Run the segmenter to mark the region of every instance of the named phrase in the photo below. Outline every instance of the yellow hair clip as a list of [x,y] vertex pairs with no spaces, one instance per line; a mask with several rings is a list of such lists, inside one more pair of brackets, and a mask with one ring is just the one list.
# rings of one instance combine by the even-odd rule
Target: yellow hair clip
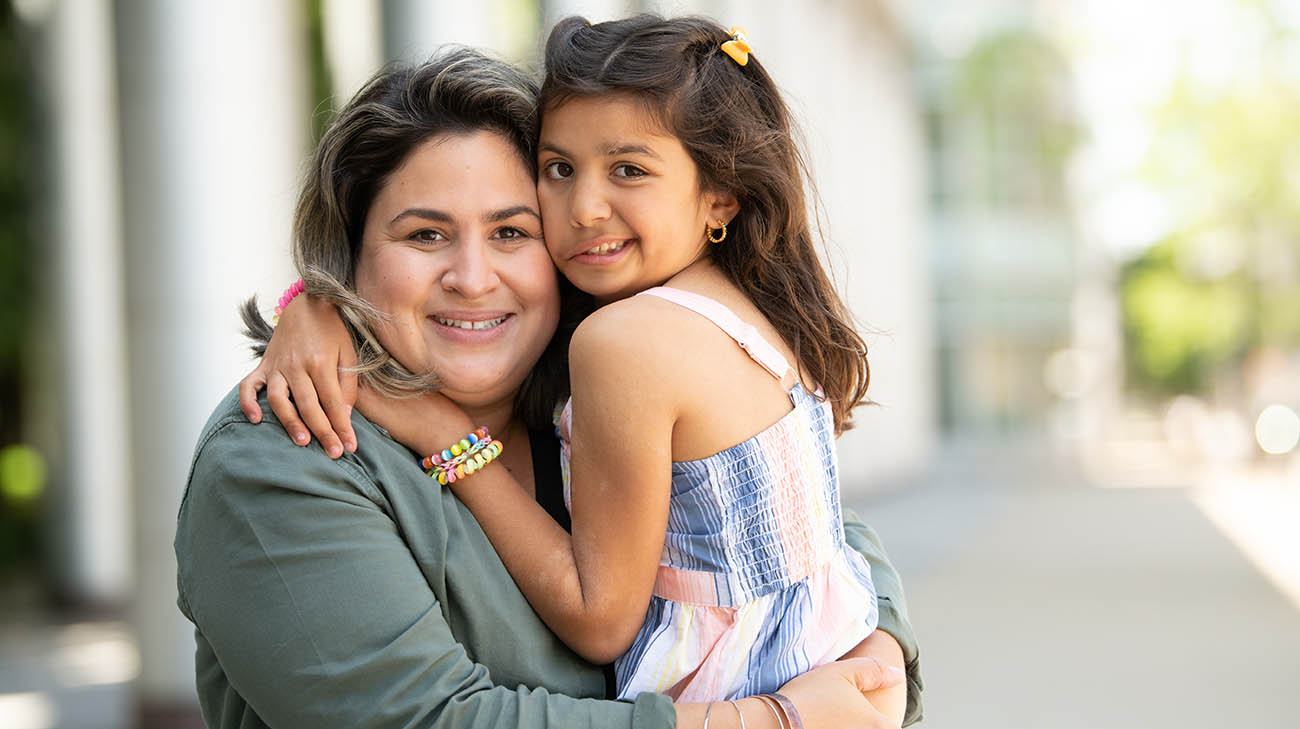
[[743,67],[747,64],[750,53],[754,51],[747,42],[744,28],[738,26],[734,26],[730,29],[731,35],[731,39],[721,44],[721,50],[729,56],[739,65]]

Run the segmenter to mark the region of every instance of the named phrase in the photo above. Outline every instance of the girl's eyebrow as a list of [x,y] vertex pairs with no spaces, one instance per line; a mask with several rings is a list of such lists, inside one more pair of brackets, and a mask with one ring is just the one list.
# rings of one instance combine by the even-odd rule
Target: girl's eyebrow
[[[648,146],[631,143],[609,145],[605,152],[605,156],[617,156],[629,154],[638,154],[658,159],[662,158]],[[549,152],[562,157],[572,156],[564,150],[552,144],[547,143],[539,145],[538,152]]]
[[629,154],[637,154],[654,158],[660,159],[659,155],[650,148],[643,145],[626,143],[608,148],[606,152],[606,156],[619,156]]

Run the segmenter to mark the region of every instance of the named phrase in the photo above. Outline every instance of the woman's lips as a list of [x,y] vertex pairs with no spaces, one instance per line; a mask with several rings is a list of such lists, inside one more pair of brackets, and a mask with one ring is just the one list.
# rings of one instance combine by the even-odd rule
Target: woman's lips
[[434,324],[436,330],[441,337],[454,342],[473,343],[479,344],[491,341],[503,335],[515,314],[494,312],[482,313],[472,313],[448,312],[428,316],[428,320]]

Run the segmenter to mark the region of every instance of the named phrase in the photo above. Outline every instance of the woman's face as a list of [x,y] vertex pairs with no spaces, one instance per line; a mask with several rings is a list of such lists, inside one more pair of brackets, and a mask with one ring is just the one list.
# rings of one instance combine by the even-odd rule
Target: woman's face
[[357,293],[393,318],[375,331],[380,344],[403,366],[415,373],[433,372],[443,381],[443,393],[463,406],[487,405],[512,397],[545,348],[557,326],[560,308],[557,276],[543,242],[535,182],[512,144],[498,133],[481,131],[435,137],[416,147],[378,193],[367,214],[356,272]]

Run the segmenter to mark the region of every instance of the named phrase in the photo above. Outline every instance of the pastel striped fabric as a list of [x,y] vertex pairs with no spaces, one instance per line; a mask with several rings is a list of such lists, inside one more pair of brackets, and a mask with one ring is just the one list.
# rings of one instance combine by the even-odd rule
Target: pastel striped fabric
[[[796,385],[789,391],[793,409],[779,421],[748,440],[705,459],[673,463],[667,534],[652,599],[643,625],[629,650],[615,664],[618,698],[630,699],[644,691],[662,692],[682,701],[714,701],[772,692],[797,674],[840,657],[874,630],[878,616],[875,593],[866,561],[845,544],[841,520],[832,414],[830,404]],[[753,343],[754,332],[735,333],[739,319],[715,301],[663,288],[643,292],[672,300],[710,318],[754,355],[776,350]],[[568,497],[567,438],[571,409],[567,405],[558,419]],[[775,375],[785,372],[783,356],[777,364],[768,356],[761,363]]]

